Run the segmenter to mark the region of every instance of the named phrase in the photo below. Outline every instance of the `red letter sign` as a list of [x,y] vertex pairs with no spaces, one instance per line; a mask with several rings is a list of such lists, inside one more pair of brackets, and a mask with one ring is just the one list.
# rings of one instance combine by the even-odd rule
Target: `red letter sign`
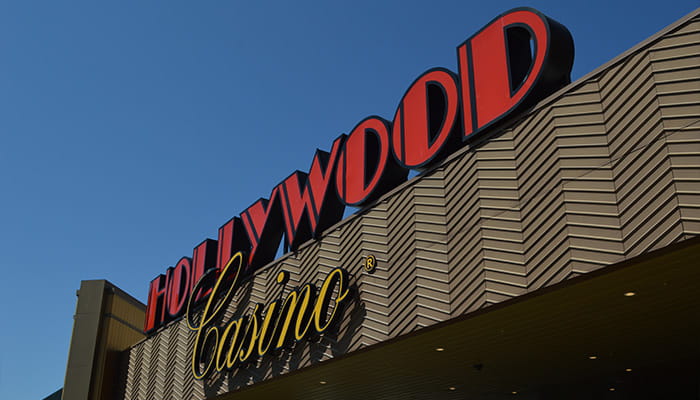
[[[366,206],[404,181],[410,168],[421,169],[451,153],[475,134],[535,104],[570,82],[569,76],[573,61],[573,41],[567,28],[531,8],[518,8],[501,15],[457,48],[459,76],[444,68],[430,69],[414,81],[404,95],[394,116],[393,127],[382,117],[371,116],[358,123],[347,137],[343,134],[335,140],[330,153],[317,150],[308,174],[297,170],[273,189],[269,199],[261,198],[220,228],[218,241],[207,239],[195,248],[191,264],[186,258],[151,282],[144,331],[149,332],[182,314],[184,294],[191,290],[202,276],[216,277],[205,272],[215,267],[221,270],[237,250],[249,253],[248,274],[274,259],[283,235],[286,249],[296,250],[302,243],[318,235],[342,218],[344,206]],[[192,295],[193,303],[200,303],[213,289],[202,282]],[[329,189],[335,180],[335,190]]]

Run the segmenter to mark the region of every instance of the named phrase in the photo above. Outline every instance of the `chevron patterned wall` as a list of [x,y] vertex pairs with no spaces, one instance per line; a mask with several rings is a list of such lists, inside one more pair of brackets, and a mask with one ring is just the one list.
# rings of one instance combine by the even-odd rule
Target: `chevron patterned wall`
[[[265,268],[241,288],[229,308],[227,319],[246,310],[251,303],[268,303],[292,287],[313,281],[318,285],[331,269],[340,266],[348,270],[358,291],[336,333],[324,335],[318,342],[301,343],[275,356],[268,356],[249,368],[195,382],[189,368],[194,337],[182,320],[165,328],[162,332],[137,344],[125,353],[120,399],[204,399],[342,355],[501,302],[700,234],[700,18],[697,14],[563,90],[502,131],[454,154],[433,170],[415,178],[388,194],[371,208],[338,224],[321,238]],[[363,272],[362,263],[370,253],[379,260],[375,274]],[[284,289],[273,280],[280,270],[289,271],[291,278]]]

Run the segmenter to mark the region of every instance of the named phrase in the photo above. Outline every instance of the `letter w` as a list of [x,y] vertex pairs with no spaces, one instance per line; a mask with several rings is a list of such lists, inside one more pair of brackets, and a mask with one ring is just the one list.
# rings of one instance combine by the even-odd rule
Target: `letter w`
[[292,250],[296,250],[300,244],[320,234],[324,230],[340,220],[344,210],[344,206],[333,189],[333,185],[338,155],[347,135],[340,135],[333,143],[330,154],[317,149],[308,174],[298,171],[294,172],[277,187],[281,189],[282,198],[283,218],[285,226],[285,243]]

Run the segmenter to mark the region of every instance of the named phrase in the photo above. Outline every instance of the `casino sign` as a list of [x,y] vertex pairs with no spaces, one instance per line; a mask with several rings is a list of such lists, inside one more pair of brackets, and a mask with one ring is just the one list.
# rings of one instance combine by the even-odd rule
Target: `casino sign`
[[181,317],[189,304],[204,304],[212,285],[196,284],[211,270],[223,271],[236,252],[246,253],[246,268],[240,271],[246,276],[273,260],[282,238],[287,249],[296,250],[302,243],[321,236],[325,229],[341,220],[345,206],[365,207],[407,179],[409,169],[425,170],[501,121],[514,116],[569,83],[574,54],[573,39],[564,26],[532,8],[518,8],[502,14],[457,47],[458,74],[444,68],[433,68],[420,75],[409,87],[400,101],[392,121],[376,116],[367,117],[357,124],[348,135],[341,135],[333,141],[330,152],[317,150],[308,173],[296,171],[273,188],[268,198],[261,198],[218,229],[218,240],[207,239],[194,248],[192,257],[182,257],[175,266],[153,279],[150,284],[144,332],[152,334],[168,322]]

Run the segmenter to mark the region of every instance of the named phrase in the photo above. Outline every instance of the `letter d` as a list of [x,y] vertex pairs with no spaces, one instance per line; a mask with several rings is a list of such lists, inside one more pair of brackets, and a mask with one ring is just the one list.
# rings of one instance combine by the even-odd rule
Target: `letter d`
[[457,48],[461,84],[462,112],[464,125],[463,140],[486,128],[512,113],[525,110],[570,82],[570,73],[573,63],[574,49],[572,36],[564,26],[533,9],[527,8],[518,8],[501,15]]

